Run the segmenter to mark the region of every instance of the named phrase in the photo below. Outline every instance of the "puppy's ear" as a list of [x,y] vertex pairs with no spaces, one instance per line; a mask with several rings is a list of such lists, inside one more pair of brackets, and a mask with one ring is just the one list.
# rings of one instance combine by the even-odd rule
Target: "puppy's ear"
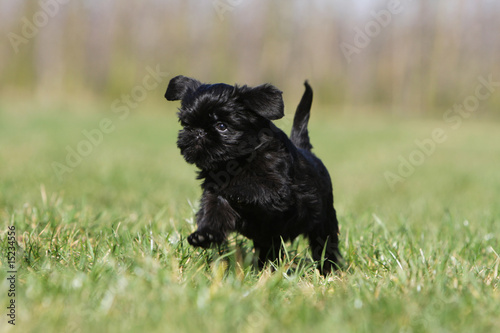
[[241,96],[246,107],[258,114],[270,120],[274,120],[282,118],[284,115],[284,104],[281,91],[272,85],[268,84],[264,84],[253,88],[244,89]]
[[165,98],[170,101],[181,100],[186,94],[186,93],[195,91],[201,84],[200,82],[194,79],[180,75],[171,79],[165,94]]

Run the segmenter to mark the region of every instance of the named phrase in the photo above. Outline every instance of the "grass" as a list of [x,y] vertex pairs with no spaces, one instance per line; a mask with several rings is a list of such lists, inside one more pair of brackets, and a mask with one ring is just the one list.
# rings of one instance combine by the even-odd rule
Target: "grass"
[[[274,273],[269,268],[259,273],[252,269],[251,242],[235,234],[224,248],[201,251],[188,246],[186,237],[195,227],[193,220],[200,192],[194,169],[183,161],[175,146],[177,123],[172,109],[144,114],[138,111],[123,121],[103,109],[89,113],[69,112],[67,108],[29,111],[29,106],[3,105],[0,111],[0,242],[2,250],[0,276],[2,308],[0,332],[135,332],[140,330],[154,332],[302,332],[306,331],[385,332],[497,332],[500,326],[499,256],[500,184],[498,144],[500,137],[497,125],[468,118],[458,130],[448,129],[442,121],[398,121],[384,118],[313,115],[311,133],[316,152],[323,160],[332,174],[337,208],[341,225],[341,250],[350,265],[346,271],[325,279],[315,270],[303,238],[289,245]],[[435,127],[447,128],[448,138],[407,179],[391,190],[383,176],[386,171],[397,172],[399,155],[406,157],[416,148],[414,140],[427,138]],[[54,161],[65,163],[67,145],[74,148],[83,139],[82,130],[95,129],[103,117],[109,117],[115,126],[79,165],[59,179],[51,166]],[[10,225],[15,225],[17,242],[16,327],[7,324],[7,232]],[[279,124],[288,131],[290,122],[288,117]]]

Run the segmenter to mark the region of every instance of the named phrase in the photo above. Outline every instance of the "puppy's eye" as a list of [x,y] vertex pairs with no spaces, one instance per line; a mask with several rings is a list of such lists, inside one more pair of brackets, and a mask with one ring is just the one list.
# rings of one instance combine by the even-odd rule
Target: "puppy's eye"
[[228,128],[227,128],[226,124],[219,122],[215,125],[215,127],[219,132],[223,132],[227,131]]

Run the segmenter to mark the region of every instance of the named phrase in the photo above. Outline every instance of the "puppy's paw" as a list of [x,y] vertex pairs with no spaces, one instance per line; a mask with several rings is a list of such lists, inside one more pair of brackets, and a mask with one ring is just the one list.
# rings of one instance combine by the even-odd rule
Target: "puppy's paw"
[[242,186],[234,185],[233,185],[230,187],[225,189],[224,194],[225,198],[230,201],[240,201],[241,199],[241,195],[243,191],[244,190]]
[[196,231],[187,237],[189,244],[193,246],[205,248],[209,248],[211,244],[220,242],[219,237],[209,232],[205,231]]

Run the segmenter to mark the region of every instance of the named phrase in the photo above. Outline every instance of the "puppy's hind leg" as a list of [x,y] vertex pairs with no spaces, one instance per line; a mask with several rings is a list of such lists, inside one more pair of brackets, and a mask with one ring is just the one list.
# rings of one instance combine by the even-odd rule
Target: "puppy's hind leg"
[[313,260],[318,262],[318,268],[323,275],[326,275],[340,268],[343,260],[338,247],[338,237],[336,234],[324,235],[319,235],[314,233],[309,235],[309,241],[312,253]]
[[322,223],[318,224],[317,228],[311,232],[310,232],[308,236],[313,258],[318,264],[318,268],[323,275],[326,275],[343,267],[344,261],[341,255],[338,247],[339,243],[338,238],[338,224],[335,210],[332,206],[327,218]]

